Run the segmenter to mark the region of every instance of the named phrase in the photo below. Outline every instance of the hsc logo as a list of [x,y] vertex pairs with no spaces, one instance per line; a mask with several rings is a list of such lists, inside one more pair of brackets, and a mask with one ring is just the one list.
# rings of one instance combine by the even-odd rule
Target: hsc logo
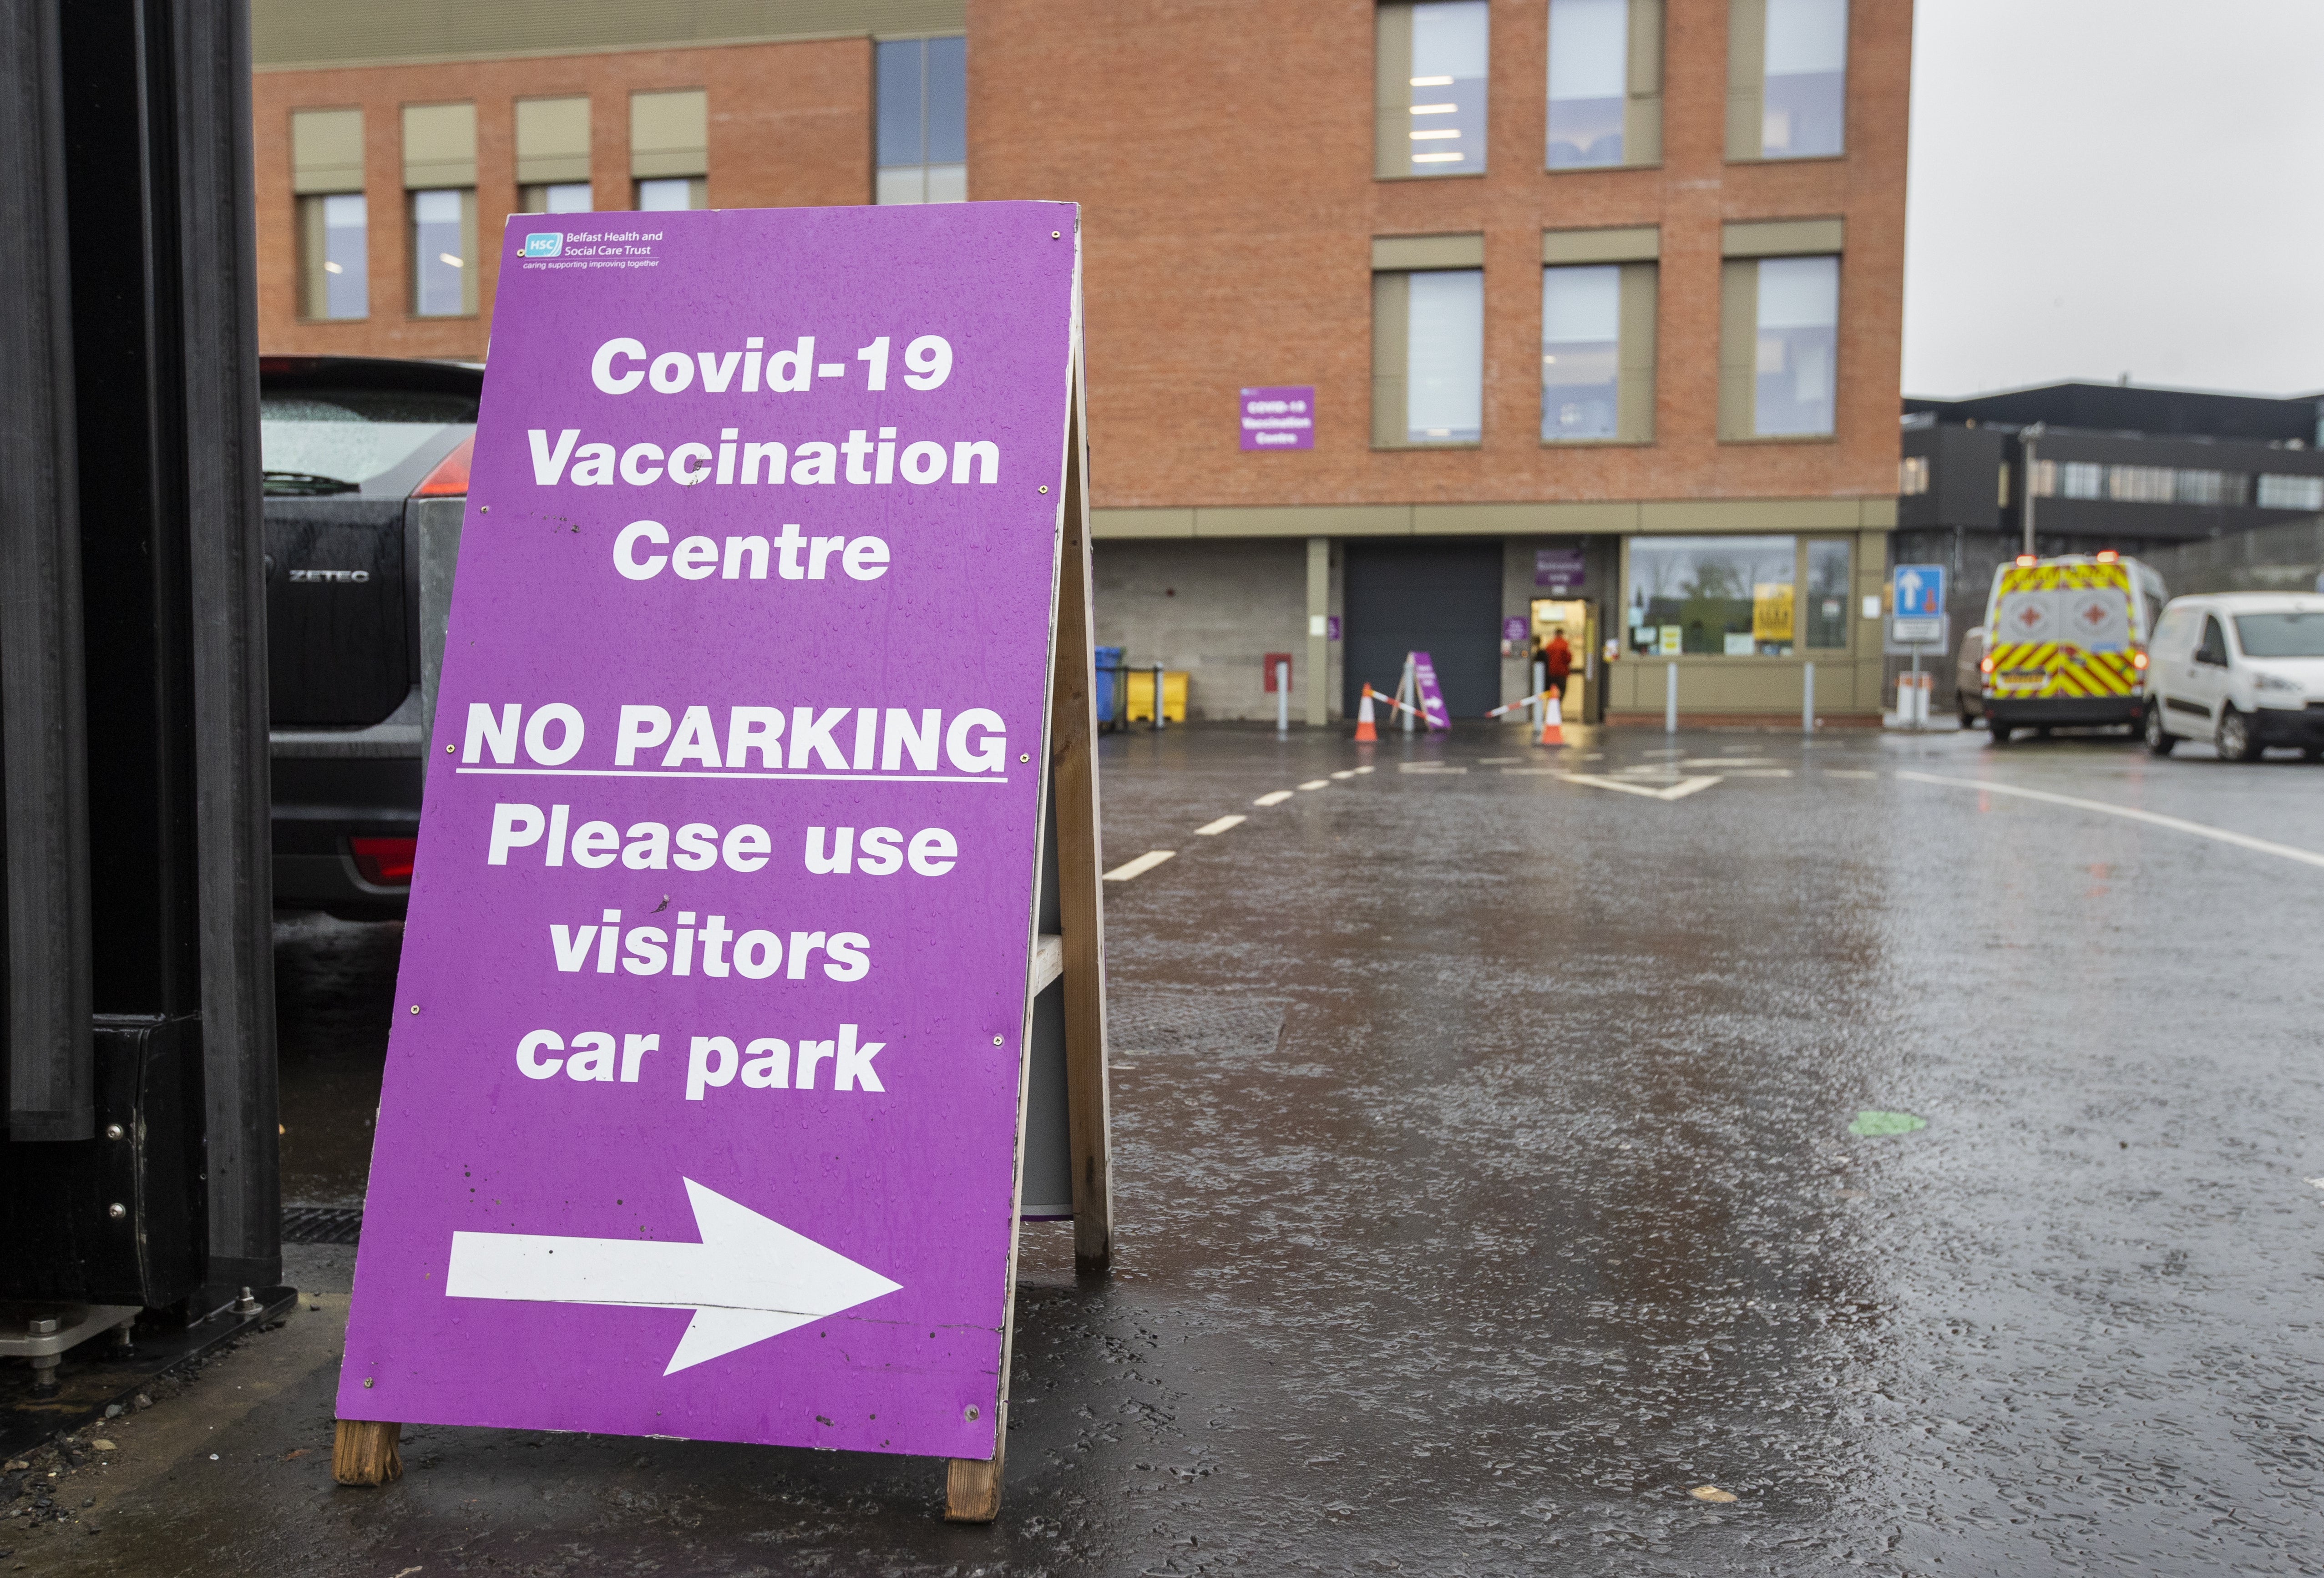
[[521,255],[526,258],[554,258],[562,254],[563,233],[530,233],[525,236]]

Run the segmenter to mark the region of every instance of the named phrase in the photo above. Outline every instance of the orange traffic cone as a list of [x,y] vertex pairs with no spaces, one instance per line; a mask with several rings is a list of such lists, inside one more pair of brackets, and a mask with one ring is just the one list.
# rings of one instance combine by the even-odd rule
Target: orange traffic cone
[[1378,743],[1378,738],[1372,700],[1373,693],[1367,683],[1362,689],[1354,743]]
[[1561,701],[1557,694],[1550,693],[1545,696],[1544,726],[1536,743],[1543,745],[1563,745]]

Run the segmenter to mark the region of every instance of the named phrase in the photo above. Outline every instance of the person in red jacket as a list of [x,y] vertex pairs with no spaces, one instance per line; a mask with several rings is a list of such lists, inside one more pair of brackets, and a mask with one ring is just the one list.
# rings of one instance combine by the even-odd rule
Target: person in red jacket
[[1545,689],[1559,698],[1562,706],[1572,664],[1572,654],[1562,628],[1554,629],[1550,641],[1542,650],[1546,678]]

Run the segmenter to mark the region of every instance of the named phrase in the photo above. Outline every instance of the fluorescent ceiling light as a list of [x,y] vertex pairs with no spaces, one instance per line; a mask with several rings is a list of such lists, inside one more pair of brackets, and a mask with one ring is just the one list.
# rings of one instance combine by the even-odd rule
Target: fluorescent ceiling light
[[1416,115],[1455,113],[1459,107],[1456,104],[1416,105],[1410,107],[1409,114]]
[[1456,128],[1443,128],[1439,129],[1416,129],[1408,133],[1409,139],[1414,141],[1458,139],[1462,134]]
[[1452,85],[1454,78],[1449,76],[1437,76],[1416,77],[1409,78],[1412,87],[1440,87]]
[[455,268],[463,267],[463,260],[458,256],[447,253],[439,253],[439,260]]
[[1416,153],[1410,156],[1412,163],[1463,161],[1465,156],[1460,152]]

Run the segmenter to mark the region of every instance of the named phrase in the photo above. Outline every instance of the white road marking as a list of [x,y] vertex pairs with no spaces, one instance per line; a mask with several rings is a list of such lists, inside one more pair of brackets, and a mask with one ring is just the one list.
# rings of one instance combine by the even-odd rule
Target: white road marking
[[2324,1177],[2314,1177],[2305,1180],[2319,1189],[2324,1189]]
[[1210,836],[1219,835],[1246,821],[1248,817],[1240,813],[1222,817],[1195,830],[1196,835]]
[[1255,799],[1253,805],[1263,807],[1275,806],[1294,798],[1294,790],[1277,790],[1272,791]]
[[1664,789],[1651,789],[1641,784],[1598,775],[1559,773],[1567,781],[1669,801],[1676,801],[1722,781],[1719,776],[1687,777]]
[[1174,857],[1176,852],[1169,850],[1154,850],[1145,854],[1104,874],[1103,880],[1109,881],[1128,881]]
[[1950,778],[1902,770],[1895,774],[1899,780],[1988,791],[2120,817],[2323,868],[2324,854],[2139,808],[1980,780]]
[[1682,761],[1678,765],[1690,768],[1730,768],[1767,767],[1775,765],[1775,759],[1735,756],[1731,757],[1692,758]]
[[1374,771],[1375,768],[1371,765],[1363,765],[1352,770],[1354,773],[1358,775],[1369,774]]
[[1399,773],[1444,774],[1449,775],[1464,773],[1469,770],[1463,766],[1450,766],[1443,763],[1433,762],[1399,763]]
[[1749,778],[1790,778],[1794,776],[1793,770],[1779,768],[1747,768],[1733,770],[1727,775]]
[[1877,771],[1865,770],[1855,770],[1826,768],[1821,770],[1821,776],[1828,777],[1868,780],[1876,779],[1880,776]]
[[1330,778],[1336,780],[1345,780],[1356,775],[1356,770],[1343,770],[1328,774]]
[[1324,778],[1303,782],[1297,786],[1299,789],[1311,791],[1329,787],[1330,781],[1329,778]]
[[1480,764],[1486,765],[1499,765],[1521,761],[1526,759],[1521,757],[1479,758]]

